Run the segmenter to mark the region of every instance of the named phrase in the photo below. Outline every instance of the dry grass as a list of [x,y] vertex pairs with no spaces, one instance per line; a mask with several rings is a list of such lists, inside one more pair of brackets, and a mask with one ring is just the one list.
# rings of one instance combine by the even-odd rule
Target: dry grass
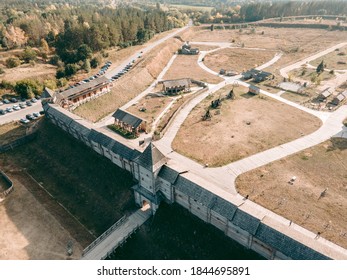
[[[330,53],[315,60],[308,62],[312,65],[316,67],[320,64],[323,59],[324,63],[325,65],[326,63],[326,68],[332,70],[347,70],[347,47],[343,47],[345,48],[338,49]],[[345,64],[341,64],[341,62],[343,63]]]
[[172,79],[189,78],[205,82],[210,83],[216,84],[223,81],[223,79],[203,70],[197,63],[198,57],[197,55],[179,55],[175,60],[172,65],[163,78],[164,80],[168,79]]
[[255,96],[245,93],[248,90],[242,87],[233,89],[236,93],[236,100],[224,100],[220,109],[216,110],[211,110],[212,118],[210,121],[202,121],[201,118],[205,113],[211,102],[213,100],[220,96],[225,96],[229,91],[232,86],[227,86],[206,99],[193,109],[188,117],[181,127],[176,137],[173,142],[173,148],[180,153],[197,161],[203,164],[207,163],[211,166],[221,166],[234,161],[238,160],[298,138],[304,135],[311,133],[319,128],[322,122],[319,119],[299,110],[270,98],[261,95]]
[[22,125],[18,122],[13,122],[3,125],[0,126],[0,145],[4,145],[13,141],[17,139],[26,135],[26,127]]
[[318,85],[321,82],[330,80],[331,79],[335,78],[335,75],[330,73],[327,71],[323,71],[321,74],[317,75],[316,69],[310,69],[312,68],[306,69],[301,68],[292,71],[288,73],[289,76],[294,78],[294,80],[297,80],[297,78],[300,80],[315,83],[313,82],[318,81]]
[[41,81],[41,82],[47,79],[55,79],[56,70],[56,66],[55,66],[48,64],[36,63],[33,67],[29,64],[24,64],[19,66],[15,68],[8,69],[4,69],[5,73],[0,75],[0,80],[4,80],[8,81],[13,82],[24,79],[35,79]]
[[[147,120],[147,123],[150,124],[154,122],[155,120],[163,111],[172,100],[171,98],[164,96],[166,97],[156,97],[146,96],[146,97],[142,99],[136,104],[128,108],[127,111],[138,116],[143,119]],[[145,111],[142,110],[145,109]]]
[[289,92],[285,92],[280,96],[290,101],[300,104],[304,103],[310,100],[310,95],[306,95],[300,94]]
[[147,88],[153,82],[168,62],[172,56],[173,52],[177,50],[180,45],[179,39],[171,39],[153,49],[150,53],[146,55],[140,63],[133,69],[115,82],[111,92],[99,98],[79,106],[74,112],[78,115],[91,121],[96,122],[114,111],[128,102]]
[[[309,230],[316,233],[320,232],[321,236],[347,249],[347,176],[346,172],[347,166],[347,139],[341,139],[335,138],[331,140],[306,150],[294,155],[241,175],[237,180],[237,189],[244,196],[248,195],[249,199],[300,225]],[[293,185],[287,183],[294,176],[298,177]],[[327,188],[326,195],[320,198],[321,192]]]
[[[273,73],[276,77],[280,77],[279,69],[325,49],[347,40],[347,33],[339,31],[330,31],[319,29],[285,28],[278,28],[260,27],[256,28],[254,33],[249,29],[242,29],[242,33],[237,30],[228,30],[216,29],[212,32],[204,27],[195,27],[190,32],[186,32],[183,36],[185,40],[192,41],[221,42],[233,42],[238,46],[243,45],[249,48],[261,48],[283,53],[282,57],[276,62],[263,70]],[[239,66],[240,70],[255,64],[254,62],[245,60],[240,62]]]
[[232,70],[240,72],[259,66],[270,60],[275,56],[275,52],[271,51],[254,50],[233,48],[226,48],[206,55],[204,60],[204,64],[211,69],[217,72],[221,69]]
[[194,48],[199,48],[200,51],[208,51],[213,50],[219,47],[217,46],[204,45],[196,44],[191,44],[191,47]]

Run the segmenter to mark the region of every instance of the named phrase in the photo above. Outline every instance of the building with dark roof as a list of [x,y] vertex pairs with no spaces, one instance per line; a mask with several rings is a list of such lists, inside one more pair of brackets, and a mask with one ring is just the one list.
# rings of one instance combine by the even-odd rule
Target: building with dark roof
[[251,69],[242,73],[242,77],[244,80],[248,80],[251,79],[255,82],[258,83],[267,80],[273,79],[274,77],[274,75],[272,73],[260,70],[255,69]]
[[114,124],[116,127],[132,134],[136,137],[138,136],[140,132],[146,132],[147,127],[147,123],[145,120],[138,117],[128,112],[119,109],[112,115],[115,119],[115,123]]
[[105,93],[109,92],[112,84],[108,78],[104,77],[100,77],[90,81],[77,86],[72,87],[60,93],[57,93],[57,102],[59,102],[59,105],[65,108],[76,106],[84,103]]
[[195,55],[199,54],[199,49],[197,48],[191,48],[190,44],[188,43],[190,42],[187,42],[182,45],[182,46],[178,51],[179,54],[190,55]]
[[168,94],[175,95],[181,92],[190,92],[191,84],[191,80],[186,78],[185,79],[167,80],[161,82],[163,85],[163,91]]
[[338,94],[332,101],[331,104],[332,102],[332,104],[337,106],[338,105],[343,101],[346,99],[347,99],[347,90],[343,92]]

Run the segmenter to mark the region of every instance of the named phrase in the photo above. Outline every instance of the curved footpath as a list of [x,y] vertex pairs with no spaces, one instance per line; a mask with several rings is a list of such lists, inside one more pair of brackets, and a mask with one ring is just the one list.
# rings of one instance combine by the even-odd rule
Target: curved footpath
[[[299,240],[305,236],[305,241],[309,240],[309,246],[328,255],[333,255],[337,258],[342,259],[347,259],[347,250],[323,238],[316,239],[316,234],[307,230],[263,207],[251,201],[247,200],[237,193],[235,186],[235,179],[241,174],[303,150],[323,142],[333,137],[347,136],[347,128],[343,126],[342,122],[347,116],[347,105],[342,106],[333,113],[315,111],[285,99],[277,95],[272,94],[262,90],[261,93],[316,116],[322,120],[323,124],[318,130],[308,135],[287,143],[218,168],[206,168],[200,164],[172,150],[172,143],[179,129],[189,114],[192,109],[211,93],[215,92],[228,84],[238,83],[247,86],[250,84],[237,80],[242,76],[238,75],[230,78],[225,78],[225,81],[213,86],[210,85],[208,91],[196,97],[182,109],[173,122],[161,140],[155,142],[156,146],[169,158],[168,166],[169,166],[180,172],[190,171],[183,176],[204,188],[241,207],[251,208],[260,215],[274,223],[275,227],[292,237]],[[281,54],[276,54],[272,60],[257,69],[263,69],[275,62],[281,57]],[[199,56],[198,64],[205,70],[207,67],[202,63],[202,59],[206,52]],[[319,55],[310,56],[310,59],[319,57]],[[219,74],[211,70],[207,72]],[[320,56],[324,54],[328,52],[321,52]],[[330,49],[335,49],[337,46]]]

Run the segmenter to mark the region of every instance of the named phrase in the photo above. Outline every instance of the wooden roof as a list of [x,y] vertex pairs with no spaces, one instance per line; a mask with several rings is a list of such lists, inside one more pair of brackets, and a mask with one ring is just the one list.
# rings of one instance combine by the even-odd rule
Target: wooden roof
[[144,120],[134,115],[120,109],[118,109],[112,116],[117,120],[121,122],[125,123],[135,128],[139,127],[142,122],[144,122]]
[[135,161],[137,163],[141,166],[153,172],[154,172],[160,168],[167,162],[167,159],[151,142],[144,151]]
[[77,96],[80,93],[88,91],[92,91],[92,90],[101,86],[106,85],[110,83],[109,79],[103,76],[102,76],[91,81],[72,88],[71,88],[60,93],[58,94],[64,98],[69,98],[73,96]]
[[185,79],[167,80],[166,80],[162,82],[165,88],[171,89],[169,88],[184,87],[189,87],[191,82],[190,79],[186,78]]

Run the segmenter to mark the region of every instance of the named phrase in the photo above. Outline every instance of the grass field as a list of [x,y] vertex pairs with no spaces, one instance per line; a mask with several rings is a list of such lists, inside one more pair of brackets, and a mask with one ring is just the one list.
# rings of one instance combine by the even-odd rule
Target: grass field
[[153,122],[168,105],[172,100],[172,99],[166,96],[164,97],[156,97],[146,96],[146,97],[142,99],[136,104],[128,108],[127,111],[141,118],[146,120],[149,125],[153,123]]
[[4,145],[9,143],[17,139],[26,135],[26,127],[18,122],[13,122],[3,125],[0,126],[0,145]]
[[191,214],[185,209],[176,204],[170,205],[162,203],[155,216],[140,228],[138,232],[131,237],[123,247],[117,249],[115,254],[110,258],[116,260],[147,260],[151,259],[170,260],[258,260],[263,258],[257,254],[245,248],[236,242],[225,236],[223,232],[200,220]]
[[174,53],[180,47],[180,41],[176,39],[171,39],[153,49],[150,53],[146,55],[136,67],[115,82],[111,92],[78,107],[74,112],[78,115],[93,122],[97,122],[128,102],[146,89],[155,79],[166,65]]
[[100,234],[121,217],[135,206],[133,200],[133,194],[130,188],[133,184],[132,177],[129,173],[117,167],[104,157],[100,156],[90,149],[47,121],[44,121],[40,130],[39,135],[34,141],[24,146],[19,147],[12,151],[0,155],[0,166],[4,166],[9,169],[12,168],[26,168],[27,172],[39,182],[42,182],[42,186],[51,193],[56,200],[62,204],[74,215],[80,219],[78,220],[96,235]]
[[[246,173],[239,176],[236,183],[238,191],[244,196],[248,195],[249,199],[280,215],[285,217],[315,233],[321,232],[321,236],[347,249],[347,199],[346,195],[347,189],[347,139],[334,138],[330,140],[296,154]],[[292,186],[287,182],[295,175],[297,179]],[[327,189],[326,194],[321,196],[322,192]]]
[[[224,97],[230,90],[233,86],[227,86],[218,91],[212,96],[208,97],[193,109],[181,127],[172,145],[174,150],[203,164],[207,163],[211,166],[220,166],[268,149],[298,138],[304,135],[311,133],[320,127],[321,121],[317,118],[297,109],[265,96],[260,95],[256,96],[246,93],[248,90],[243,87],[235,87],[236,100],[226,100],[222,101],[221,109],[210,110],[213,119],[206,121],[202,121],[202,117],[213,100],[217,99],[219,96]],[[190,148],[194,145],[194,149]]]
[[289,92],[285,92],[280,96],[290,101],[292,101],[296,103],[301,104],[306,102],[310,100],[310,96],[300,94]]
[[223,79],[203,70],[197,63],[198,57],[197,55],[178,55],[174,61],[172,65],[163,78],[163,80],[176,79],[185,78],[189,78],[205,82],[210,83],[216,84],[224,80]]
[[332,70],[347,70],[347,47],[343,47],[345,48],[337,49],[330,53],[315,60],[308,62],[312,65],[316,67],[320,64],[323,59],[324,63],[325,65],[326,63],[326,68]]
[[206,66],[215,71],[218,72],[222,69],[229,70],[233,70],[239,72],[245,71],[252,68],[259,66],[272,59],[276,52],[271,51],[253,50],[238,48],[226,48],[209,54],[205,56],[204,63]]

